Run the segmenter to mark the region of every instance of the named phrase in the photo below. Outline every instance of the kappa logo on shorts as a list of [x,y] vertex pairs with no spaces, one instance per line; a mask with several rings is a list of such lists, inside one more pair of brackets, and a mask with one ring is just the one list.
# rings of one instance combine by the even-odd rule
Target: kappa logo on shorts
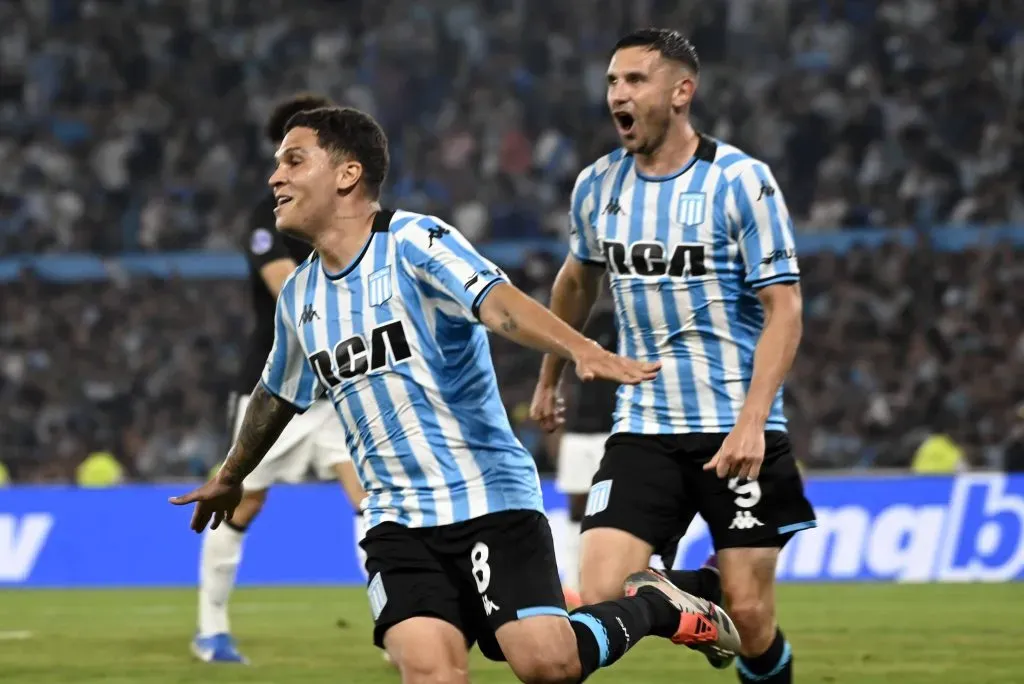
[[757,527],[763,526],[763,523],[750,512],[748,511],[737,511],[737,512],[728,529],[748,530]]
[[373,618],[375,621],[379,619],[388,600],[386,592],[383,586],[381,575],[377,573],[370,582],[368,588],[368,595]]
[[612,486],[612,480],[606,480],[594,484],[591,488],[588,497],[585,512],[585,516],[592,516],[607,509],[609,503],[610,493]]

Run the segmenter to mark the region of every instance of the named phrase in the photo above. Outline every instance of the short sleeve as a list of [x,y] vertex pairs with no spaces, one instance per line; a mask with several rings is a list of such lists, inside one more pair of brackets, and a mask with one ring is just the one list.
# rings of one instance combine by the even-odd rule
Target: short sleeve
[[595,221],[596,191],[597,182],[594,166],[585,169],[578,177],[571,196],[569,223],[569,248],[574,257],[585,263],[605,265],[605,258],[596,231]]
[[475,322],[479,320],[479,307],[492,288],[499,283],[508,282],[507,276],[493,263],[479,254],[469,242],[457,229],[440,221],[422,219],[418,222],[403,227],[401,234],[403,259],[417,280],[430,296],[440,296],[456,305],[455,309],[460,317],[466,321]]
[[735,203],[735,215],[731,217],[737,229],[737,238],[745,269],[745,283],[751,287],[757,289],[776,283],[798,282],[799,270],[792,223],[782,192],[767,165],[754,160],[744,167],[730,185]]
[[305,412],[323,393],[323,386],[318,379],[300,343],[290,308],[295,299],[294,288],[288,288],[287,284],[277,302],[275,317],[275,330],[274,341],[261,378],[261,382],[267,390],[278,398],[294,406],[298,412]]

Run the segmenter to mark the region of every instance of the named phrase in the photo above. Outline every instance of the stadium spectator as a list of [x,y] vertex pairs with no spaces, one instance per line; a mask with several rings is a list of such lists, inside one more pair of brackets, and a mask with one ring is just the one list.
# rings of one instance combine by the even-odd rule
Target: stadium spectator
[[[252,199],[265,191],[269,165],[259,128],[269,106],[280,95],[306,86],[376,114],[392,139],[393,169],[385,200],[453,219],[473,241],[564,236],[567,200],[580,160],[595,158],[616,144],[603,102],[607,51],[616,36],[637,24],[669,24],[690,32],[702,55],[704,86],[693,110],[699,126],[759,155],[773,166],[803,235],[868,226],[925,228],[949,223],[1024,224],[1024,4],[1017,2],[733,0],[717,3],[592,0],[494,2],[411,0],[289,3],[267,0],[258,7],[235,0],[125,0],[119,3],[16,0],[0,7],[0,254],[236,249]],[[969,467],[1000,467],[1012,452],[1013,407],[1024,395],[1024,272],[1020,240],[943,252],[923,239],[802,256],[806,310],[805,342],[787,388],[795,448],[809,468],[906,466],[940,414]],[[8,268],[0,287],[0,431],[4,462],[19,481],[71,481],[76,465],[95,449],[113,452],[131,479],[203,475],[223,453],[227,383],[239,362],[245,291],[237,281],[130,279],[116,272],[108,281],[67,284]],[[533,359],[494,341],[495,358],[510,412],[529,400]],[[543,299],[555,271],[549,256],[530,254],[513,274],[518,285]],[[521,418],[520,433],[543,462],[546,442]]]
[[473,239],[535,235],[562,228],[548,216],[561,215],[580,159],[596,157],[615,143],[603,106],[606,54],[612,38],[639,21],[678,26],[691,34],[702,56],[705,85],[695,107],[700,126],[762,156],[776,170],[801,229],[822,231],[852,226],[1024,221],[1021,84],[1024,71],[1024,11],[1020,3],[899,0],[883,3],[788,0],[766,4],[735,0],[708,6],[651,0],[485,3],[451,0],[336,3],[312,0],[297,8],[280,0],[267,0],[257,13],[241,2],[147,0],[65,3],[24,0],[0,6],[5,32],[0,47],[0,176],[0,246],[3,252],[207,248],[232,247],[252,196],[263,191],[268,168],[258,127],[273,99],[301,84],[368,110],[383,120],[393,144],[394,168],[388,194],[398,204],[463,219]]

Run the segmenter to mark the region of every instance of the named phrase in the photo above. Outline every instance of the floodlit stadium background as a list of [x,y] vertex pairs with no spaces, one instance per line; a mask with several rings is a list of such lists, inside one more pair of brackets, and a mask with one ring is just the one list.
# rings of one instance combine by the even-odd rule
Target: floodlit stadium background
[[[0,587],[50,587],[40,592],[0,591],[0,671],[5,681],[171,682],[198,676],[185,651],[193,623],[197,539],[186,531],[187,514],[163,503],[214,467],[226,450],[226,397],[243,351],[250,310],[239,248],[249,210],[264,190],[270,166],[260,127],[272,100],[300,89],[319,91],[378,116],[390,136],[393,166],[386,203],[438,215],[455,224],[523,288],[543,301],[565,249],[567,199],[578,169],[617,144],[603,104],[607,48],[627,28],[652,24],[676,27],[691,35],[704,65],[694,116],[700,129],[738,145],[772,165],[796,222],[806,315],[804,342],[786,394],[792,436],[823,525],[790,545],[782,563],[782,616],[799,651],[802,681],[1019,682],[1024,549],[1024,4],[1010,0],[720,0],[713,2],[578,0],[261,0],[16,0],[0,6],[0,457]],[[235,625],[258,669],[248,674],[216,673],[224,681],[353,681],[395,681],[371,648],[348,507],[334,484],[309,484],[276,490],[247,542],[240,582],[251,585],[299,585],[305,589],[252,589],[237,599]],[[539,356],[493,339],[494,356],[513,425],[544,471],[552,468],[554,446],[525,417]],[[660,652],[596,681],[729,680],[691,657]],[[76,487],[79,466],[90,457],[116,459],[123,483]],[[679,565],[700,562],[709,545],[699,522],[680,550]],[[557,533],[565,502],[546,484],[546,498]],[[481,681],[510,681],[505,674],[475,662]],[[865,581],[821,588],[812,581]],[[133,591],[66,591],[133,586]],[[950,588],[939,581],[987,582]]]

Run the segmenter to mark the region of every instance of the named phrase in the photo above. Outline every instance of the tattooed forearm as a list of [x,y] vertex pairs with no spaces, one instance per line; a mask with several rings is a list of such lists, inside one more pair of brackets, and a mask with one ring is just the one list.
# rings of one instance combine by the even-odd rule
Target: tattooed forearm
[[519,327],[514,316],[507,308],[503,308],[501,314],[501,320],[500,327],[503,333],[508,334],[513,334],[517,331]]
[[221,479],[229,483],[240,484],[262,459],[296,412],[293,407],[268,392],[261,383],[257,386],[252,394],[237,438],[229,452],[228,457],[220,472]]
[[492,331],[518,344],[565,358],[575,358],[573,350],[582,348],[591,342],[540,304],[510,284],[503,283],[495,286],[480,306],[480,320]]

